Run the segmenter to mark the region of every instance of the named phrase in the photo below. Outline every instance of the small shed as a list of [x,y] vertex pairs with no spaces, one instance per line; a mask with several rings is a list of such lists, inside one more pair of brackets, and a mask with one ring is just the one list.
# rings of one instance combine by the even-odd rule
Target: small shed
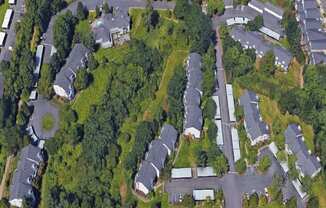
[[171,178],[174,179],[188,178],[192,178],[192,172],[191,168],[173,168],[171,171]]
[[3,47],[5,45],[6,33],[4,32],[0,32],[0,47]]
[[206,200],[208,199],[213,200],[215,199],[214,194],[214,190],[210,189],[205,189],[201,190],[193,190],[193,197],[195,201],[201,201]]
[[213,168],[214,167],[198,167],[197,170],[197,176],[200,177],[209,177],[216,176],[216,174]]

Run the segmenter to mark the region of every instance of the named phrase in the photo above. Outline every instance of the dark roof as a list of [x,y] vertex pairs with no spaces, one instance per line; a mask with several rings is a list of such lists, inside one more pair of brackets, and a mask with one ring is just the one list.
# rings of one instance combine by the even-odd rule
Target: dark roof
[[261,116],[259,111],[258,102],[258,98],[257,98],[255,93],[251,91],[245,90],[244,94],[240,97],[240,104],[244,109],[244,113],[246,125],[246,129],[248,133],[251,137],[250,139],[253,141],[259,137],[269,133],[269,131],[266,123],[261,120]]
[[303,6],[303,8],[306,9],[314,9],[318,8],[318,2],[317,4],[316,0],[304,0],[303,2],[302,0]]
[[161,130],[160,137],[162,143],[164,144],[172,151],[174,150],[176,142],[178,137],[178,133],[177,131],[172,125],[168,124],[164,124]]
[[240,43],[243,47],[248,46],[254,47],[257,53],[258,54],[263,55],[267,52],[271,50],[273,51],[276,58],[277,58],[278,62],[281,62],[286,68],[290,63],[292,56],[290,52],[289,52],[285,49],[278,46],[273,46],[265,41],[264,41],[262,37],[259,33],[255,32],[247,32],[240,26],[236,26],[232,28],[231,33],[231,37],[235,40],[240,42]]
[[311,50],[326,50],[326,40],[317,40],[313,41],[310,41],[310,46]]
[[24,196],[28,196],[32,197],[34,196],[32,191],[33,191],[32,185],[31,183],[33,178],[37,172],[37,167],[39,164],[39,162],[43,161],[42,152],[42,150],[30,144],[22,149],[20,154],[20,158],[17,165],[17,169],[15,170],[14,174],[10,188],[10,195],[9,200],[16,199],[22,199],[26,197]]
[[263,3],[258,0],[251,0],[249,3],[254,6],[261,10],[264,10],[265,5],[263,4],[265,3]]
[[156,179],[156,172],[154,168],[151,164],[150,162],[146,161],[142,161],[141,165],[140,166],[139,170],[135,178],[135,182],[139,182],[142,183],[150,192],[153,188],[155,179]]
[[266,2],[265,4],[265,8],[273,12],[282,17],[284,13],[283,9],[270,3],[271,2]]
[[110,32],[112,33],[115,28],[129,28],[130,24],[130,18],[127,11],[125,10],[120,9],[116,7],[114,11],[114,14],[111,13],[107,14],[103,13],[101,17],[95,21],[92,25],[92,29],[96,40],[101,39],[106,42],[106,41],[110,40]]
[[314,9],[308,9],[304,10],[304,18],[307,19],[320,19],[321,17],[320,10],[316,8]]
[[316,30],[307,30],[306,33],[307,37],[309,41],[317,41],[322,40],[326,42],[326,33],[324,32],[323,32]]
[[168,153],[167,149],[164,146],[160,140],[156,139],[152,141],[149,146],[149,149],[146,155],[145,160],[152,163],[159,171],[164,168],[165,163]]
[[197,53],[190,53],[188,57],[188,64],[187,71],[198,70],[202,69],[201,68],[201,55]]
[[274,16],[269,13],[265,12],[264,11],[263,16],[264,25],[267,29],[268,28],[281,35],[283,35],[283,29],[280,23],[280,20]]
[[308,150],[305,144],[304,143],[304,139],[303,137],[299,126],[295,124],[290,124],[286,130],[284,134],[285,136],[285,142],[290,150],[291,150],[293,154],[295,154],[297,160],[296,162],[297,164],[305,175],[312,176],[315,172],[319,170],[321,166],[317,158],[309,154]]
[[202,112],[200,108],[197,106],[191,105],[189,105],[185,107],[185,118],[184,127],[186,128],[184,129],[193,127],[200,130],[202,129],[203,120],[202,116]]
[[189,71],[188,76],[188,80],[187,85],[188,89],[190,87],[192,87],[200,91],[202,91],[202,81],[203,77],[202,72],[201,70],[191,70],[193,71]]
[[322,24],[320,20],[312,19],[305,19],[303,22],[305,26],[305,29],[308,30],[314,29],[317,30],[321,30],[322,28]]
[[60,86],[67,92],[69,92],[69,91],[72,86],[73,78],[79,69],[85,66],[85,63],[87,58],[87,54],[91,51],[82,44],[75,44],[67,59],[65,64],[60,71],[56,76],[56,78],[54,84]]
[[312,64],[315,64],[326,63],[326,55],[324,53],[318,52],[313,52],[311,55]]
[[185,105],[195,105],[199,106],[200,104],[201,95],[200,95],[199,91],[192,87],[187,87],[189,88],[186,88],[184,95],[184,101]]

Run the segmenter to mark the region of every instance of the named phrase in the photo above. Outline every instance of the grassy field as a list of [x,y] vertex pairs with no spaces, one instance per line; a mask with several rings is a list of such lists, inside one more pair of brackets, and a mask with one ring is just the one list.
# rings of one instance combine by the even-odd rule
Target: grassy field
[[273,125],[273,122],[279,122],[280,126],[285,130],[287,128],[288,124],[295,123],[300,125],[303,131],[305,142],[308,148],[312,151],[314,150],[314,145],[313,141],[314,135],[312,126],[309,125],[303,122],[298,116],[294,116],[287,113],[286,114],[282,114],[276,101],[272,100],[269,98],[265,96],[261,96],[260,109],[263,119],[270,127]]
[[321,176],[319,176],[316,181],[317,182],[313,183],[312,190],[313,194],[317,196],[319,200],[319,207],[326,207],[326,191],[325,184],[324,180],[326,180]]
[[48,113],[44,115],[42,119],[42,127],[45,131],[49,131],[53,128],[54,124],[54,116],[53,118],[52,114]]

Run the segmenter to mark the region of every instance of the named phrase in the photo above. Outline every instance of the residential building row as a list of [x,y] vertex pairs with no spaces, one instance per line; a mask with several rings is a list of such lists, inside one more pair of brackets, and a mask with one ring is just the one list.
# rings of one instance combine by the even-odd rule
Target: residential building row
[[159,138],[152,141],[149,146],[148,151],[145,156],[145,160],[141,161],[140,167],[135,177],[134,184],[134,189],[138,192],[145,196],[149,194],[154,188],[155,182],[160,176],[160,172],[165,166],[167,158],[171,155],[175,148],[177,142],[178,134],[177,130],[173,126],[168,124],[164,124],[161,130]]
[[195,170],[195,174],[193,174],[193,172],[192,168],[173,168],[171,171],[171,179],[184,179],[196,177],[212,177],[216,176],[216,174],[213,168],[214,167],[197,167]]
[[266,42],[260,34],[256,32],[250,32],[245,31],[243,27],[239,26],[236,26],[232,28],[230,36],[236,41],[239,41],[242,47],[246,49],[254,49],[256,53],[257,56],[261,58],[262,57],[269,51],[273,52],[275,56],[275,65],[281,67],[285,70],[287,70],[290,63],[293,57],[291,53],[287,50],[279,46],[275,46]]
[[222,18],[226,21],[227,25],[242,24],[246,24],[251,21],[256,17],[260,15],[263,19],[263,26],[258,30],[265,34],[274,39],[279,40],[284,36],[284,29],[282,28],[281,21],[283,17],[284,12],[282,8],[275,6],[268,2],[264,3],[257,0],[252,0],[246,5],[240,5],[235,8],[230,8],[226,10]]
[[203,121],[202,111],[200,107],[200,102],[202,94],[202,81],[203,77],[201,69],[202,65],[201,59],[201,55],[197,53],[190,53],[187,60],[186,64],[187,84],[186,89],[184,93],[184,100],[183,98],[185,112],[184,117],[184,135],[193,137],[197,139],[201,137],[201,133],[202,129]]
[[298,22],[299,22],[302,34],[302,38],[305,48],[307,51],[310,58],[310,63],[313,64],[326,63],[326,33],[323,28],[323,18],[320,12],[320,7],[316,0],[295,0],[295,6],[297,13],[296,17]]
[[259,98],[257,94],[251,91],[247,90],[245,90],[243,94],[240,98],[240,106],[242,106],[244,111],[244,126],[246,130],[247,134],[247,137],[250,139],[251,145],[255,145],[258,143],[269,139],[269,128],[267,124],[262,120],[259,109]]
[[[306,200],[309,194],[305,192],[303,187],[302,182],[303,177],[307,177],[314,178],[321,170],[321,166],[319,158],[313,155],[311,151],[307,147],[304,142],[304,139],[300,125],[294,124],[289,124],[287,128],[284,133],[285,139],[285,150],[288,155],[294,155],[296,159],[295,166],[299,173],[299,177],[295,179],[291,179],[291,183],[295,189],[302,200]],[[288,161],[282,161],[278,160],[285,174],[287,174],[289,170]],[[277,158],[278,153],[278,149],[274,142],[269,145],[269,148],[275,157]]]
[[23,207],[23,202],[26,198],[30,199],[32,203],[36,203],[37,200],[36,189],[34,188],[33,181],[38,175],[38,170],[40,166],[44,161],[44,155],[43,150],[30,144],[21,150],[19,159],[16,170],[14,171],[12,181],[11,179],[10,191],[9,202],[11,206],[19,207]]

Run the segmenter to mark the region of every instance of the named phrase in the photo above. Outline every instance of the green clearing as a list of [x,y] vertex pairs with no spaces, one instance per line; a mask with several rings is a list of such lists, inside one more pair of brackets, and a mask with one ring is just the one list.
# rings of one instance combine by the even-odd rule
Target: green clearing
[[53,128],[54,124],[54,118],[52,114],[51,113],[47,113],[43,116],[42,121],[42,126],[43,130],[48,131],[49,131]]
[[326,195],[325,180],[323,177],[324,176],[319,176],[313,184],[312,187],[312,191],[314,195],[318,197],[319,201],[319,207],[326,207]]
[[5,14],[6,10],[9,8],[9,4],[8,0],[5,0],[3,4],[0,5],[0,22],[4,22],[3,21]]

